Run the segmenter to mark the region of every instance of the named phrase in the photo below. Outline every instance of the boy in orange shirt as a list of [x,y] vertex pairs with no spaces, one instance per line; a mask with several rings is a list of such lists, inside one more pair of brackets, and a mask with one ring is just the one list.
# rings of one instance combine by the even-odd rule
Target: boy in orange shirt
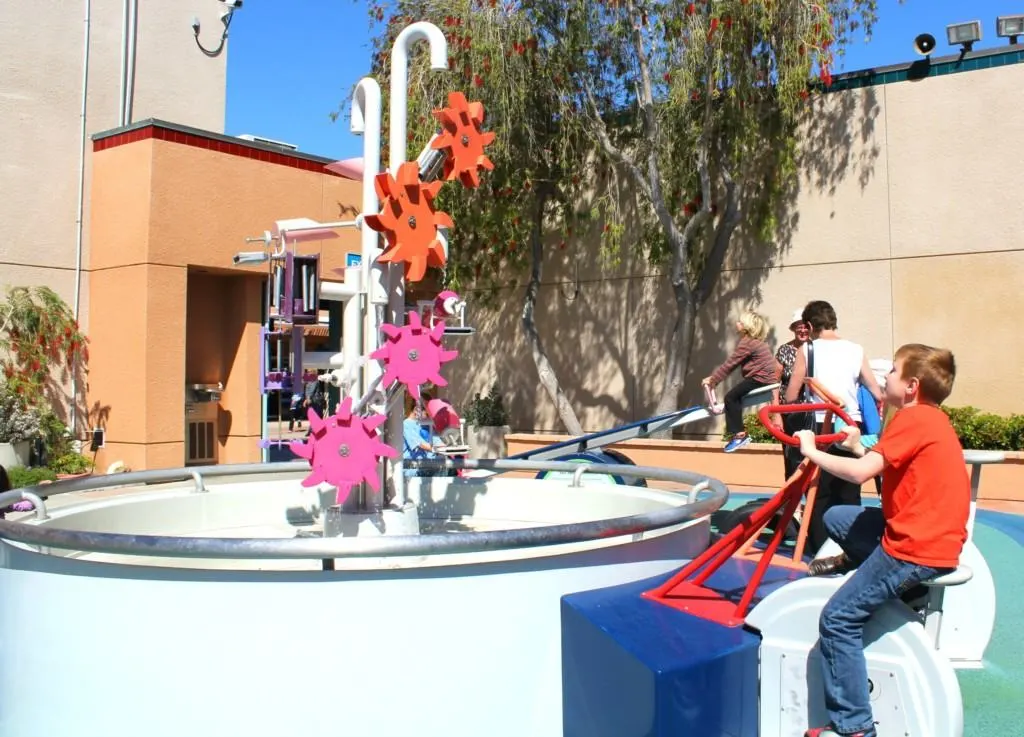
[[809,729],[804,737],[876,737],[870,704],[862,628],[878,608],[923,582],[955,569],[967,535],[970,500],[970,485],[960,444],[952,425],[939,406],[950,394],[955,376],[955,362],[951,351],[910,343],[899,348],[885,386],[886,401],[898,410],[882,434],[881,440],[866,453],[860,445],[857,428],[844,428],[847,438],[843,445],[861,457],[831,456],[816,447],[812,431],[798,431],[802,454],[825,471],[858,484],[882,474],[882,509],[840,505],[829,509],[823,520],[830,535],[844,551],[841,555],[812,562],[811,576],[857,569],[825,605],[818,625],[826,706],[832,723],[826,727]]

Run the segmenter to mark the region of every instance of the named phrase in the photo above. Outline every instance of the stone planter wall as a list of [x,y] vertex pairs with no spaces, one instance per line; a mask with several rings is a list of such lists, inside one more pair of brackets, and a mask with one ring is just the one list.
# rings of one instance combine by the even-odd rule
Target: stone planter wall
[[[733,488],[760,488],[766,491],[776,490],[781,487],[784,473],[781,446],[773,444],[752,444],[735,453],[725,455],[721,441],[657,440],[631,440],[611,447],[624,453],[638,465],[687,470],[717,478]],[[1024,453],[1007,451],[1005,463],[983,466],[979,498],[985,501],[1024,502]],[[517,433],[507,435],[508,454],[512,455],[570,438],[566,435]],[[875,495],[873,481],[863,486],[865,494]]]
[[469,456],[474,459],[485,458],[502,458],[507,456],[506,437],[510,431],[509,426],[493,427],[475,427],[469,426],[467,430],[467,440],[470,447]]
[[28,466],[30,458],[30,443],[27,441],[15,443],[0,443],[0,464],[5,468],[9,468],[19,466]]

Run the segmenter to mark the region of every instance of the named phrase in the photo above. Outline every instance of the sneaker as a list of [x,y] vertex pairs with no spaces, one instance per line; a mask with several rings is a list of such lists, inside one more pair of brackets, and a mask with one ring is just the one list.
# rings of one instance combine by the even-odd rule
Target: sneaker
[[751,442],[750,435],[736,435],[727,443],[724,449],[724,452],[731,453],[744,447]]
[[861,731],[854,733],[839,733],[831,726],[808,729],[805,733],[804,737],[877,737],[877,732],[873,728],[867,731]]
[[809,576],[839,575],[847,572],[853,568],[852,563],[844,552],[838,555],[814,560],[809,564],[808,571]]

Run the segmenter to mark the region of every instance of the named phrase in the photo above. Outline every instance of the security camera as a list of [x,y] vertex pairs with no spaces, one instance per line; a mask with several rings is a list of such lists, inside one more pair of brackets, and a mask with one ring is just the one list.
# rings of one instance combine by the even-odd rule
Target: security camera
[[225,6],[234,10],[241,9],[243,5],[243,0],[220,0]]
[[192,29],[197,36],[200,31],[201,27],[200,20],[198,16],[194,16],[192,22]]
[[269,256],[265,251],[253,251],[251,252],[240,252],[235,254],[232,260],[235,265],[251,265],[264,263],[268,260]]

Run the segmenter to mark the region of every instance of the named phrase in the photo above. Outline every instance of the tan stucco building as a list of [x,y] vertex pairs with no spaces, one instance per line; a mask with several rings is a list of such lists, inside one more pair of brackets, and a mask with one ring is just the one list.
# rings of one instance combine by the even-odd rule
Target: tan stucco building
[[[263,417],[259,389],[263,289],[267,266],[232,267],[232,255],[247,249],[245,238],[271,228],[276,220],[305,217],[324,222],[342,219],[360,195],[360,183],[326,172],[327,159],[277,150],[233,138],[156,121],[145,121],[129,128],[103,133],[94,140],[90,269],[91,339],[89,402],[90,420],[107,428],[106,444],[99,461],[120,460],[133,469],[181,466],[185,459],[185,418],[186,384],[223,384],[215,433],[222,463],[259,461]],[[304,242],[302,252],[321,254],[321,272],[329,281],[334,269],[343,269],[347,252],[359,252],[359,231],[343,230],[335,240]]]
[[[168,2],[140,13],[140,38],[157,39],[158,54],[140,41],[134,119],[142,121],[118,127],[119,3],[94,3],[94,56],[89,84],[82,268],[76,271],[78,111],[81,89],[29,68],[6,45],[0,53],[14,75],[0,96],[0,121],[15,132],[10,157],[3,162],[0,216],[10,234],[0,248],[5,283],[52,285],[71,303],[79,283],[81,315],[92,342],[86,420],[107,430],[98,466],[120,459],[133,469],[183,465],[186,445],[185,388],[189,383],[223,384],[215,429],[220,462],[257,461],[263,418],[259,386],[264,267],[232,268],[231,256],[278,220],[301,217],[330,222],[353,215],[360,185],[326,170],[327,159],[223,136],[224,58],[210,59],[195,50],[190,33],[174,31],[188,2]],[[776,324],[773,340],[783,341],[791,312],[812,298],[829,298],[838,309],[842,332],[864,343],[872,356],[889,356],[896,345],[911,340],[950,346],[957,354],[961,374],[951,403],[1007,412],[1024,410],[1024,380],[1016,322],[1024,265],[1020,236],[1024,218],[1016,204],[1024,123],[1012,102],[1024,76],[1024,53],[1002,50],[975,54],[962,62],[936,60],[928,77],[909,82],[905,68],[839,81],[836,90],[822,97],[808,139],[800,188],[789,208],[788,224],[772,248],[738,248],[700,322],[689,387],[725,356],[734,339],[727,330],[737,310],[751,305]],[[602,269],[593,240],[549,250],[536,320],[546,347],[586,430],[597,430],[650,415],[658,399],[671,306],[666,278],[641,261],[627,259],[615,269]],[[554,409],[543,393],[519,326],[522,286],[508,283],[504,310],[490,312],[471,301],[468,317],[478,333],[457,342],[462,357],[445,368],[456,409],[496,380],[505,392],[514,430],[559,431]],[[302,244],[302,251],[321,254],[321,275],[328,279],[359,246],[358,231],[344,229],[335,240]],[[26,22],[9,9],[0,11],[0,40],[24,42],[15,31]],[[60,50],[59,80],[81,79],[81,59]],[[67,37],[82,25],[43,6],[41,12]],[[696,388],[680,401],[700,401]]]

